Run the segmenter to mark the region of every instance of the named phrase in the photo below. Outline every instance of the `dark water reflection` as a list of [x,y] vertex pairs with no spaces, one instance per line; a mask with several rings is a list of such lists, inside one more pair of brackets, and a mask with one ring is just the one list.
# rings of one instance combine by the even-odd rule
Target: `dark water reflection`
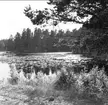
[[[56,60],[62,59],[66,59],[64,60],[68,62],[71,60],[69,59],[74,59],[72,60],[76,62],[81,60],[82,59],[80,55],[73,54],[70,52],[55,52],[57,53],[53,52],[55,53],[34,53],[26,54],[28,53],[22,54],[18,54],[17,57],[22,56],[22,57],[27,55],[27,56],[31,57],[32,56],[36,57],[34,56],[49,56],[49,55],[55,58],[56,58]],[[10,77],[10,73],[12,68],[10,68],[10,65],[11,64],[7,63],[0,62],[0,80],[2,80]],[[5,52],[4,56],[3,53],[4,52],[0,53],[0,60],[2,57],[3,56],[5,57],[6,56],[9,58],[7,55],[14,56],[12,57],[16,56],[11,54],[6,54]],[[16,70],[15,66],[13,63],[14,70]],[[25,61],[26,63],[26,60],[24,57]],[[14,59],[13,57],[12,60]]]

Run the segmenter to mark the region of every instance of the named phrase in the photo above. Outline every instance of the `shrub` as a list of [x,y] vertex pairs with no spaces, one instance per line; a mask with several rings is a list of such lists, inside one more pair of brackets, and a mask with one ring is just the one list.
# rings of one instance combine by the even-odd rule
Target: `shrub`
[[85,98],[90,100],[92,99],[96,101],[96,102],[101,101],[103,101],[106,95],[108,95],[108,78],[105,73],[104,68],[101,69],[101,71],[98,67],[94,67],[94,69],[93,67],[89,73],[85,73],[84,71],[80,72],[80,74],[77,73],[77,74],[71,71],[70,74],[66,75],[63,73],[61,73],[61,75],[59,79],[56,83],[55,87],[60,90],[62,89],[66,91],[65,97],[66,95],[70,97],[70,98],[74,97],[81,98]]

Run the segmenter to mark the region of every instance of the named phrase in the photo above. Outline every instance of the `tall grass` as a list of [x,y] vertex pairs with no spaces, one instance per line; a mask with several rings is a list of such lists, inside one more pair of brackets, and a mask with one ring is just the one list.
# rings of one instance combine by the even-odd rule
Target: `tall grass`
[[[34,100],[37,96],[40,101],[40,97],[43,97],[47,99],[48,97],[52,96],[55,98],[59,97],[60,96],[64,97],[64,100],[73,101],[78,99],[79,100],[86,100],[97,104],[94,105],[104,105],[103,103],[107,102],[108,92],[108,78],[105,73],[104,68],[104,67],[100,69],[97,67],[92,68],[90,72],[88,73],[82,71],[79,73],[75,73],[73,69],[73,68],[69,72],[65,66],[62,70],[61,68],[61,73],[58,74],[60,75],[53,74],[52,75],[50,71],[50,74],[48,76],[44,74],[41,72],[40,71],[36,77],[36,78],[28,80],[25,78],[23,78],[13,69],[11,73],[11,78],[9,82],[12,84],[14,84],[22,86],[22,85],[26,87],[27,86],[33,87],[31,90],[31,88],[26,90],[25,93],[28,97],[28,100]],[[23,74],[22,72],[22,76],[24,76]]]
[[[22,86],[25,87],[25,94],[30,98],[27,100],[31,100],[35,98],[36,97],[48,97],[52,96],[57,97],[59,95],[61,95],[54,89],[54,85],[55,83],[59,78],[60,77],[55,74],[52,74],[50,70],[50,72],[49,75],[46,75],[41,72],[38,73],[36,77],[37,78],[29,79],[25,78],[23,73],[22,70],[19,74],[16,69],[12,66],[11,69],[10,75],[11,75],[9,79],[8,80],[9,84],[14,85]],[[33,87],[29,89],[27,88],[27,89],[26,91],[26,87],[29,87]]]
[[[92,102],[97,103],[100,105],[102,105],[105,101],[106,102],[108,94],[108,78],[105,73],[104,68],[100,69],[98,67],[94,67],[89,73],[85,73],[84,71],[80,72],[79,74],[74,72],[73,70],[67,75],[66,75],[63,73],[62,73],[60,78],[56,83],[55,87],[59,87],[59,90],[63,89],[64,91],[64,97],[69,100],[75,100],[73,99],[84,100],[88,100]],[[100,104],[99,103],[100,101]]]

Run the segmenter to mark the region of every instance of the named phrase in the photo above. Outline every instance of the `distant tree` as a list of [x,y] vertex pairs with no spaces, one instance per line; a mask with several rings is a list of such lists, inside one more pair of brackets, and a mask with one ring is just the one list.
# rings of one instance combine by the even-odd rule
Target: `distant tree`
[[22,45],[21,41],[21,37],[20,33],[17,32],[15,36],[14,42],[15,44],[15,49],[13,50],[17,51],[21,51],[22,47],[21,45]]
[[33,35],[31,31],[31,29],[27,28],[26,31],[26,44],[29,44],[27,46],[27,50],[30,51],[32,50],[32,39]]
[[34,32],[33,43],[34,48],[36,52],[40,52],[41,50],[41,41],[42,43],[41,37],[41,33],[42,35],[41,29],[39,29],[35,28]]
[[51,30],[49,37],[48,37],[46,42],[47,44],[47,51],[51,52],[52,51],[54,50],[53,45],[54,45],[54,41],[55,33],[52,31]]
[[43,33],[43,38],[42,42],[43,48],[42,48],[44,52],[47,52],[48,50],[47,46],[48,48],[47,43],[47,39],[49,38],[49,34],[50,34],[48,30],[48,29],[44,30],[43,29],[42,35]]
[[22,33],[21,40],[21,42],[22,46],[21,44],[23,51],[23,52],[27,52],[31,51],[32,47],[32,43],[31,45],[33,35],[32,34],[31,30],[28,28],[26,29],[24,29]]
[[0,40],[0,51],[6,51],[6,44],[7,40]]
[[12,35],[11,35],[7,42],[7,46],[6,44],[7,48],[7,50],[10,51],[14,51],[14,46],[15,48],[14,43],[14,39]]

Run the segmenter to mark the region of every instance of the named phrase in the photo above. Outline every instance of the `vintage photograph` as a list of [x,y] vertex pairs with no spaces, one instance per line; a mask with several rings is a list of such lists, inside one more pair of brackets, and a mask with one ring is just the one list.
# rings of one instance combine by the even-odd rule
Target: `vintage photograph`
[[1,0],[0,3],[0,105],[108,105],[108,0],[30,0],[16,0],[5,1]]

